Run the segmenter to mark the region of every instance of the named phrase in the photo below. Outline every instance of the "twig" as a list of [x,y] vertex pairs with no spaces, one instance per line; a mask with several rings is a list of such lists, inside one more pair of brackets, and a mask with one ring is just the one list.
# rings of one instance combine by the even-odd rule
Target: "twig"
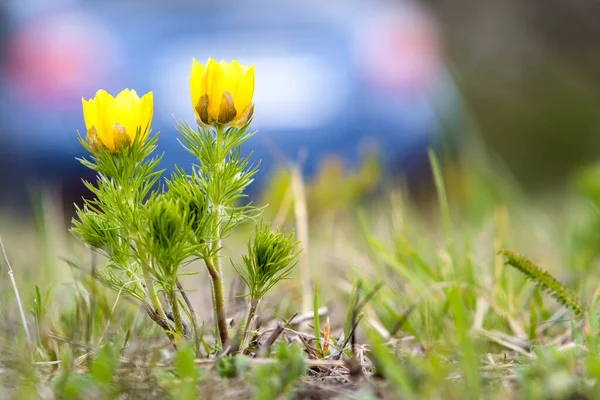
[[478,329],[473,332],[478,333],[487,338],[504,347],[514,351],[531,359],[536,358],[535,354],[529,352],[518,345],[510,342],[493,334],[493,333],[488,331],[484,329]]
[[11,267],[4,247],[0,237],[0,248],[2,252],[5,263],[7,267],[8,274],[12,284],[15,294],[20,314],[27,341],[32,344],[31,338],[23,309],[18,290],[14,276],[13,271]]
[[263,357],[269,354],[271,346],[273,345],[279,336],[284,332],[285,326],[289,325],[292,320],[295,319],[297,314],[294,314],[288,321],[284,323],[280,322],[274,330],[270,337],[267,340],[261,347],[259,354]]
[[[363,303],[359,303],[360,293],[360,289],[362,285],[362,281],[359,281],[357,287],[357,293],[351,315],[351,320],[352,328],[349,333],[349,338],[351,342],[351,355],[355,357],[355,330],[358,326],[358,324],[362,318],[362,314],[359,318],[357,315],[360,309],[359,304]],[[346,340],[341,349],[342,353],[348,341],[347,337]]]
[[[353,324],[350,331],[348,336],[340,348],[339,352],[331,359],[335,360],[339,360],[342,355],[344,350],[348,344],[349,340],[354,337],[355,330],[362,319],[362,315],[357,318],[357,319]],[[352,350],[352,354],[354,354],[354,341],[353,339]]]
[[[305,359],[304,363],[307,368],[316,367],[342,368],[347,369],[347,366],[344,361],[316,359]],[[250,358],[249,362],[252,366],[256,366],[272,364],[278,362],[278,360],[273,358]],[[212,367],[215,363],[217,359],[195,359],[194,364],[199,367]],[[149,368],[172,368],[173,364],[163,363],[157,363],[152,365],[148,365]],[[363,362],[359,365],[364,368],[373,368],[373,364],[369,362]],[[123,373],[130,371],[131,367],[123,367],[118,370]],[[43,365],[51,365],[50,361]],[[135,364],[134,368],[138,368],[139,366]],[[42,365],[39,362],[38,365]]]
[[196,355],[200,357],[200,339],[198,333],[198,329],[197,318],[194,310],[189,298],[185,292],[183,287],[179,280],[177,282],[177,286],[183,299],[186,304],[191,315],[194,333],[194,338],[196,351]]
[[367,294],[364,298],[363,300],[356,304],[356,308],[355,313],[358,314],[362,309],[381,288],[383,287],[384,283],[382,280],[381,282],[377,283]]
[[416,308],[418,303],[419,302],[413,302],[409,307],[400,317],[400,318],[392,328],[389,332],[390,336],[390,337],[394,337],[400,330],[408,319],[408,318]]
[[[314,311],[310,311],[297,316],[296,316],[286,324],[292,326],[299,325],[314,318]],[[327,306],[323,306],[318,309],[318,313],[320,317],[327,315],[329,312],[329,310]]]
[[306,351],[311,358],[312,359],[318,359],[318,356],[316,350],[311,347],[309,343],[302,335],[298,335],[298,337],[304,346],[306,350]]
[[299,165],[292,168],[292,186],[294,194],[294,209],[296,220],[296,231],[299,240],[303,247],[302,252],[300,253],[298,265],[300,269],[300,282],[302,293],[302,310],[305,314],[310,311],[312,307],[311,300],[312,296],[312,292],[310,280],[310,264],[309,251],[308,222],[306,198],[305,189],[301,171]]

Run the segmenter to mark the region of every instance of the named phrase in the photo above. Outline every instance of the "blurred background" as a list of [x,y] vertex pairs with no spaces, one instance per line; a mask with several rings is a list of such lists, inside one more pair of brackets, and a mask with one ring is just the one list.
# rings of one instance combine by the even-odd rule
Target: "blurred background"
[[175,164],[186,166],[193,160],[177,143],[174,118],[194,123],[188,92],[190,59],[234,59],[256,65],[255,117],[253,126],[260,131],[245,149],[263,162],[253,190],[260,190],[280,167],[296,161],[309,181],[332,172],[359,170],[369,158],[384,179],[400,179],[416,187],[429,180],[428,147],[442,148],[442,154],[458,154],[478,142],[526,187],[534,190],[557,187],[578,167],[592,163],[600,152],[600,22],[600,3],[592,1],[510,0],[476,3],[467,1],[345,0],[316,1],[150,0],[3,0],[0,4],[0,201],[4,207],[22,209],[42,186],[60,192],[67,206],[85,193],[79,179],[90,174],[74,159],[85,154],[75,133],[84,131],[80,97],[91,98],[100,87],[114,94],[127,87],[142,93],[153,90],[155,102],[153,131],[160,131],[160,150],[166,152],[162,166],[168,170]]
[[173,118],[195,122],[190,102],[188,76],[193,56],[203,63],[209,57],[251,63],[256,65],[255,117],[253,126],[261,132],[247,146],[255,161],[263,160],[254,190],[258,190],[278,166],[299,161],[307,177],[313,176],[326,156],[335,155],[344,168],[354,168],[367,152],[392,170],[417,172],[426,161],[425,150],[438,134],[439,126],[435,100],[452,94],[442,55],[441,36],[430,12],[410,2],[319,1],[121,1],[3,1],[0,59],[0,184],[2,201],[21,205],[41,183],[61,190],[67,199],[77,198],[82,192],[80,177],[87,173],[74,158],[84,155],[75,131],[84,131],[80,97],[90,98],[101,87],[114,95],[127,86],[141,93],[153,90],[155,102],[153,131],[160,131],[160,150],[166,152],[162,166],[170,170],[175,163],[186,167],[192,160],[178,142]]

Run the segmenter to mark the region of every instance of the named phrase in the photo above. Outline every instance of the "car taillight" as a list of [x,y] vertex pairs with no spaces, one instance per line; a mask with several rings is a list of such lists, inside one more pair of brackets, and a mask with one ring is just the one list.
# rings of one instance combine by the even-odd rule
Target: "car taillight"
[[4,70],[10,90],[16,100],[48,107],[56,106],[64,101],[79,97],[91,83],[96,83],[109,69],[115,58],[115,49],[112,41],[106,30],[85,15],[72,13],[59,16],[49,16],[42,19],[34,19],[24,23],[9,39],[4,66]]
[[434,23],[424,12],[416,8],[410,8],[383,13],[375,17],[360,29],[357,48],[358,62],[362,74],[369,84],[381,90],[421,90],[430,86],[440,72],[442,62],[441,45]]

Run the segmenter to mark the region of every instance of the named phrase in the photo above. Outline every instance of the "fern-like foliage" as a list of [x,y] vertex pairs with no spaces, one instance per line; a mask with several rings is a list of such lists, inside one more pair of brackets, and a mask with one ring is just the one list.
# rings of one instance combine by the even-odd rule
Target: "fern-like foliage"
[[556,279],[549,273],[536,265],[524,256],[520,256],[508,250],[503,250],[499,253],[505,257],[505,264],[509,265],[517,269],[527,277],[552,296],[558,302],[572,311],[579,316],[583,315],[583,308],[579,298],[563,284]]

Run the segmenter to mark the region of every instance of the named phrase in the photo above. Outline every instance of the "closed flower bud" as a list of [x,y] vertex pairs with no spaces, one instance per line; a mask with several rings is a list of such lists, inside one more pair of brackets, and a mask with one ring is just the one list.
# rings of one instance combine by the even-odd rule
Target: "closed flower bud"
[[267,229],[258,232],[255,238],[253,250],[254,260],[258,273],[261,278],[266,280],[276,273],[279,268],[273,268],[279,264],[284,268],[288,263],[289,254],[293,254],[293,248],[291,238],[278,234],[274,233]]
[[188,219],[191,225],[192,231],[198,235],[202,235],[204,227],[206,226],[206,222],[210,215],[208,211],[206,201],[204,197],[194,197],[189,200],[188,205]]
[[153,99],[152,92],[147,93],[140,99],[134,90],[124,89],[115,98],[103,90],[99,90],[93,99],[88,100],[82,99],[82,104],[87,133],[87,140],[92,151],[96,153],[102,148],[113,153],[118,153],[129,147],[138,134],[142,135],[137,140],[144,141],[147,136],[153,116]]
[[181,240],[181,236],[183,225],[179,207],[170,201],[159,201],[153,207],[150,212],[149,228],[152,239],[155,245],[162,249],[171,249],[175,244]]
[[242,127],[253,116],[254,106],[252,101],[254,90],[254,66],[241,65],[235,60],[230,63],[218,63],[210,57],[205,67],[193,59],[190,77],[190,92],[192,105],[195,111],[198,124],[202,126],[208,126],[216,124],[229,125],[236,127]]
[[75,221],[75,225],[73,229],[74,233],[82,239],[86,243],[93,248],[105,250],[118,244],[119,242],[118,232],[106,216],[87,210],[78,213],[79,220]]
[[248,286],[250,292],[250,296],[254,299],[259,299],[274,285],[279,281],[288,277],[296,263],[298,252],[296,249],[297,242],[293,241],[293,232],[287,235],[279,232],[276,233],[271,231],[269,225],[257,229],[255,236],[248,246],[248,254],[242,256],[242,263],[234,266],[234,267],[242,279]]

